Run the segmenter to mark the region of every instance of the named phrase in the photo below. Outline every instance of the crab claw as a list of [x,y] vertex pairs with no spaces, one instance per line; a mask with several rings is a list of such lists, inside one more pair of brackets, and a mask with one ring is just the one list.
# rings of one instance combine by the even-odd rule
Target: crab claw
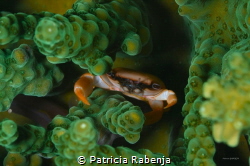
[[164,107],[164,109],[168,108],[172,106],[177,103],[177,98],[175,94],[172,90],[164,90],[162,94],[163,94],[164,97],[165,95],[168,104]]
[[177,103],[177,98],[175,94],[172,90],[168,90],[166,89],[162,91],[158,94],[154,96],[148,96],[147,98],[151,100],[167,101],[167,105],[163,107],[165,108],[164,109],[168,108],[172,106]]
[[[177,98],[174,92],[170,90],[164,89],[166,90],[161,91],[161,92],[154,96],[147,96],[148,101],[150,106],[152,110],[151,112],[148,112],[144,114],[146,118],[145,125],[149,125],[155,123],[160,120],[162,116],[164,111],[162,110],[168,108],[177,103]],[[164,108],[165,103],[162,101],[167,101],[167,104]]]
[[89,105],[90,105],[89,100],[88,102],[87,97],[92,93],[94,86],[94,77],[93,75],[89,73],[86,73],[82,75],[75,84],[74,87],[74,91],[77,96],[84,104]]

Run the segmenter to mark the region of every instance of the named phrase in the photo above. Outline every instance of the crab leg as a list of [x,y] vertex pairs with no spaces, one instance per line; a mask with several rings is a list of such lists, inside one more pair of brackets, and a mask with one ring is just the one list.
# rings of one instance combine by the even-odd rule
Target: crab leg
[[120,89],[114,88],[112,86],[108,86],[113,84],[110,82],[105,74],[101,76],[93,76],[93,75],[89,73],[86,73],[82,75],[75,84],[74,87],[74,91],[77,96],[84,104],[89,105],[90,105],[89,100],[88,102],[87,98],[92,92],[95,87],[97,87],[105,89],[120,91],[118,90]]
[[89,100],[88,102],[87,97],[92,93],[94,86],[94,77],[93,75],[89,73],[86,73],[82,75],[79,80],[75,83],[74,87],[74,91],[77,96],[84,104],[89,105],[90,105]]
[[150,125],[155,123],[159,121],[161,118],[163,114],[163,101],[157,100],[148,100],[150,106],[152,110],[152,111],[145,113],[144,114],[144,115],[146,119],[144,125]]

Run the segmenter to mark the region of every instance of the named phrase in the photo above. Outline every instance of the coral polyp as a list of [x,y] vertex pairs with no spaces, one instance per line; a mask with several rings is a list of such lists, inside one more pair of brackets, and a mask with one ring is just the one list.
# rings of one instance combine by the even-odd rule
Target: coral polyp
[[[184,124],[186,128],[184,135],[188,142],[187,161],[190,165],[197,165],[203,163],[203,165],[216,165],[213,160],[215,153],[215,143],[212,143],[212,136],[217,143],[223,142],[232,147],[241,146],[239,143],[246,145],[246,140],[242,134],[244,129],[249,130],[248,123],[244,116],[246,116],[247,99],[248,83],[249,79],[247,75],[243,74],[248,68],[248,45],[247,47],[249,32],[247,17],[248,19],[250,14],[246,12],[249,10],[249,1],[229,1],[225,0],[215,1],[183,1],[175,0],[179,5],[179,14],[187,19],[192,33],[194,48],[191,65],[189,71],[188,85],[186,87],[186,102],[183,107],[183,115],[185,115]],[[210,148],[206,147],[201,143],[205,141],[201,132],[205,132],[206,138],[210,140]],[[203,150],[206,157],[199,157],[199,150]],[[201,124],[203,127],[203,131],[198,129]],[[248,161],[244,158],[245,165]],[[249,154],[248,149],[245,154]]]
[[57,66],[50,63],[43,57],[37,58],[42,55],[34,55],[32,48],[25,44],[22,44],[11,52],[11,50],[0,51],[0,81],[1,85],[0,110],[4,111],[8,110],[14,98],[19,94],[23,94],[33,96],[44,96],[48,94],[52,89],[60,84],[64,76],[64,75],[61,71]]
[[[101,75],[109,71],[113,64],[113,60],[109,54],[109,50],[115,46],[116,50],[120,50],[129,55],[134,56],[140,53],[144,46],[150,46],[150,33],[148,29],[148,22],[143,10],[145,10],[143,5],[140,1],[136,2],[126,1],[110,1],[105,2],[78,0],[73,4],[73,8],[68,10],[64,15],[56,14],[48,12],[42,12],[38,14],[29,14],[20,13],[14,14],[2,12],[1,23],[0,25],[1,29],[0,44],[6,44],[15,42],[21,39],[33,39],[41,53],[45,55],[47,59],[50,63],[57,64],[72,61],[84,69],[88,69],[90,73],[97,75]],[[129,15],[124,14],[125,10],[129,10]]]

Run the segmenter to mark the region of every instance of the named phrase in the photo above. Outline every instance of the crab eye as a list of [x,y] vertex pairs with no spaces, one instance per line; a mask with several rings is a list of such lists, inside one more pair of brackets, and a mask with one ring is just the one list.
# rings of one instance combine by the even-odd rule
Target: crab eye
[[111,71],[112,72],[109,72],[106,74],[112,78],[116,77],[115,76],[115,73]]
[[157,89],[156,90],[161,88],[159,84],[155,83],[153,83],[152,86],[153,89]]

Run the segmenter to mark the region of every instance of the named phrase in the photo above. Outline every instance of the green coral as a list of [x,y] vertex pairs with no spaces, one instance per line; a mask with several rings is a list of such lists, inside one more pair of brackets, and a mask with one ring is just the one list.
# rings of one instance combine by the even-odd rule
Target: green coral
[[[137,152],[125,147],[120,147],[114,148],[108,145],[98,145],[97,142],[99,134],[97,127],[99,130],[101,124],[105,125],[107,123],[115,128],[104,126],[106,127],[116,134],[120,134],[118,129],[123,130],[128,129],[127,133],[129,133],[127,137],[121,134],[128,142],[135,143],[138,139],[138,134],[140,133],[144,119],[143,115],[137,107],[135,107],[126,101],[122,96],[100,89],[96,89],[89,98],[92,105],[88,106],[84,105],[80,102],[79,106],[75,106],[71,108],[67,116],[58,115],[52,119],[51,123],[46,128],[30,125],[19,126],[13,120],[5,120],[0,123],[0,145],[5,147],[13,155],[11,156],[24,165],[27,161],[26,157],[39,152],[40,156],[48,158],[55,157],[55,163],[58,165],[79,165],[76,159],[80,156],[85,156],[87,159],[89,156],[104,157],[108,157],[112,156],[118,158],[121,156],[129,159],[128,164],[132,164],[131,159],[131,155],[143,158],[145,155],[149,158],[162,158],[163,154],[155,154],[148,150],[143,149]],[[109,111],[114,109],[115,108],[118,113],[115,117],[111,116]],[[102,123],[102,118],[113,118],[111,122]],[[5,159],[6,162],[11,162],[9,158],[10,153]],[[137,137],[132,139],[129,136],[134,133]],[[135,127],[134,129],[130,130],[131,127]],[[95,112],[92,110],[98,110]]]
[[[188,84],[185,89],[186,101],[182,109],[182,113],[185,117],[183,122],[185,127],[184,136],[187,142],[187,149],[186,160],[189,165],[215,165],[213,159],[215,152],[215,146],[212,137],[214,136],[215,140],[226,142],[232,146],[237,145],[237,141],[239,136],[240,130],[233,127],[232,123],[236,123],[239,125],[237,127],[242,129],[245,127],[240,127],[242,123],[238,123],[236,117],[232,119],[227,116],[233,112],[231,107],[236,108],[241,110],[241,105],[239,99],[235,96],[241,96],[242,90],[235,85],[230,81],[225,81],[221,73],[226,72],[221,69],[222,64],[228,55],[239,49],[237,43],[242,42],[247,42],[249,34],[249,22],[246,21],[249,16],[247,12],[249,8],[249,1],[246,0],[234,2],[225,0],[197,1],[179,0],[175,0],[179,7],[178,11],[181,16],[185,17],[191,30],[194,48],[192,55],[191,65],[189,69],[189,73]],[[204,145],[204,138],[210,140],[208,145]],[[210,100],[204,102],[203,95]],[[238,116],[244,116],[246,111],[240,111],[243,113]],[[232,124],[224,124],[230,119]],[[248,69],[247,65],[240,67]],[[235,80],[239,80],[236,76]],[[237,77],[240,77],[239,72]],[[212,135],[212,129],[214,134]],[[234,133],[232,135],[228,133]]]
[[8,165],[21,166],[38,166],[42,165],[42,161],[41,157],[37,154],[31,155],[27,157],[28,156],[24,156],[19,153],[8,153],[8,154],[5,158],[3,162],[4,165]]
[[250,86],[249,82],[250,78],[249,71],[250,67],[250,63],[249,40],[244,40],[238,43],[231,48],[230,51],[225,54],[223,58],[222,73],[221,77],[216,76],[209,79],[204,85],[203,95],[209,100],[203,102],[200,111],[202,116],[206,117],[214,121],[213,128],[213,136],[217,142],[225,142],[230,146],[234,147],[238,145],[240,136],[243,130],[250,130],[250,122],[248,117],[249,113],[249,102],[250,98],[249,94]]
[[[128,148],[122,147],[113,148],[112,146],[106,145],[99,145],[96,143],[98,135],[97,136],[97,131],[94,127],[94,121],[90,118],[83,118],[85,119],[77,120],[71,123],[70,127],[66,130],[63,128],[58,127],[53,130],[52,141],[55,145],[58,150],[59,155],[55,159],[55,163],[58,165],[79,165],[76,159],[79,161],[84,161],[77,158],[84,155],[86,159],[86,165],[98,165],[97,162],[90,163],[89,159],[91,155],[97,158],[112,158],[127,158],[128,160],[126,165],[134,165],[131,160],[131,155],[136,155],[139,159],[145,157],[145,155],[149,158],[160,158],[164,156],[161,154],[155,154],[148,150],[144,149],[139,150],[139,152],[136,152]],[[111,165],[113,161],[108,161]],[[140,164],[143,165],[149,165],[147,164]],[[156,164],[151,164],[154,165]]]
[[32,125],[18,126],[14,121],[10,120],[5,120],[0,123],[1,126],[1,130],[0,145],[5,147],[9,152],[14,153],[19,153],[22,155],[26,156],[38,151],[43,148],[45,135],[45,129],[41,127],[39,127]]
[[101,124],[110,131],[115,134],[118,134],[122,136],[130,143],[135,143],[139,140],[142,129],[145,119],[140,107],[136,106],[129,102],[124,100],[126,99],[119,95],[118,95],[113,92],[106,91],[102,89],[97,89],[87,98],[91,104],[90,106],[82,104],[82,102],[79,103],[79,106],[72,107],[70,110],[70,113],[76,112],[80,109],[86,109],[86,115],[94,118],[97,122],[97,124]]
[[[93,120],[90,118],[85,118],[83,119],[77,120],[71,123],[69,128],[68,129],[68,130],[61,127],[58,127],[54,128],[51,138],[53,143],[58,151],[59,157],[58,155],[55,159],[55,163],[58,165],[78,165],[77,158],[82,155],[87,156],[96,155],[97,151],[97,143],[98,133],[94,126]],[[64,143],[67,142],[66,144]]]
[[147,19],[143,3],[139,1],[133,2],[126,0],[103,1],[85,0],[78,0],[73,4],[73,8],[67,11],[64,16],[47,12],[42,12],[38,14],[29,15],[22,13],[13,14],[9,13],[2,13],[0,25],[0,44],[6,44],[15,42],[22,38],[34,40],[40,52],[45,55],[47,59],[50,63],[57,64],[72,61],[84,69],[88,69],[90,73],[97,75],[101,75],[109,71],[113,64],[112,58],[108,55],[109,51],[107,50],[121,50],[125,53],[132,56],[139,54],[141,51],[142,47],[150,45],[150,34],[147,26]]
[[43,58],[38,58],[39,54],[36,59],[33,51],[28,45],[22,44],[11,52],[9,49],[4,51],[0,50],[0,91],[1,89],[0,96],[0,110],[5,111],[9,108],[14,98],[19,94],[23,94],[33,96],[44,96],[48,94],[52,88],[60,84],[62,80],[64,75],[63,75],[58,67],[54,65],[49,63]]
[[32,39],[34,34],[34,30],[36,26],[37,22],[37,18],[35,16],[29,15],[22,13],[12,14],[8,12],[2,12],[1,10],[0,15],[0,44],[3,45],[5,44],[17,42],[18,40],[22,38],[25,39]]

